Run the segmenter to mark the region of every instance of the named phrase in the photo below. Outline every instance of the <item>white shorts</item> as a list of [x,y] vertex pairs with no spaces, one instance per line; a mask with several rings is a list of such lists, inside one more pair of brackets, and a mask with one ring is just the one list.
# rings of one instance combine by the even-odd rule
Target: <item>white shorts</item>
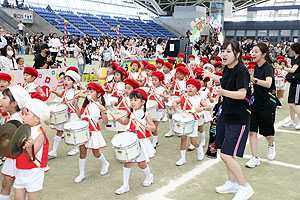
[[27,192],[34,192],[42,190],[43,186],[44,178],[44,173],[45,169],[43,168],[35,168],[28,170],[16,169],[16,178],[14,184],[14,188],[17,189],[26,189]]
[[281,90],[285,91],[287,86],[287,82],[286,81],[283,87],[276,87],[277,90]]
[[2,168],[1,173],[2,174],[6,176],[8,176],[12,178],[15,178],[16,172],[16,159],[6,158],[6,159]]

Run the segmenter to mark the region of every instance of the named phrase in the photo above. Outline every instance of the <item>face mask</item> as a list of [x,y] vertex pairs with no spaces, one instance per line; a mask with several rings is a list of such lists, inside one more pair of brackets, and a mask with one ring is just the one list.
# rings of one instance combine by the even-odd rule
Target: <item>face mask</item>
[[9,56],[13,56],[14,52],[12,51],[7,51],[7,55]]
[[48,49],[45,53],[47,54],[45,55],[49,55],[50,53],[50,51]]

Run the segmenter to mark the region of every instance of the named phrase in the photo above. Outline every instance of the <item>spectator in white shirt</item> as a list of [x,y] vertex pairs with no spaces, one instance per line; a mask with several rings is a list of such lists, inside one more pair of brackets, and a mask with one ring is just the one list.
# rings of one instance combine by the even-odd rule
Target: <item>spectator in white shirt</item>
[[23,21],[19,21],[19,22],[18,26],[17,24],[19,32],[23,37],[23,32],[25,25],[21,22]]
[[5,33],[1,27],[0,28],[0,55],[2,53],[2,49],[7,45],[7,41],[4,36],[5,34]]
[[53,33],[52,37],[53,35],[52,39],[50,39],[48,46],[50,47],[50,51],[52,58],[53,63],[55,63],[57,55],[59,51],[60,46],[61,48],[61,43],[59,39],[58,40],[57,35],[58,34],[54,33]]
[[0,71],[11,70],[17,70],[18,68],[18,66],[15,57],[15,51],[11,45],[6,45],[3,50],[3,54],[4,55],[0,56]]
[[157,42],[156,51],[156,58],[163,58],[163,51],[164,53],[163,44],[163,39],[162,38],[158,38]]

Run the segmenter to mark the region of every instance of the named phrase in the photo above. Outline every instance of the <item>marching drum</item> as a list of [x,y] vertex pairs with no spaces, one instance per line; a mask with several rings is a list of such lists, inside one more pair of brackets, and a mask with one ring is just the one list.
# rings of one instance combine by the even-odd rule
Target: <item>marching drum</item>
[[276,88],[280,88],[284,87],[285,83],[285,82],[284,78],[275,78],[275,84]]
[[192,114],[180,113],[175,113],[172,118],[173,122],[173,131],[179,135],[182,136],[182,135],[186,136],[193,133],[194,129],[194,124],[195,122],[194,117]]
[[154,100],[148,100],[146,104],[147,109],[150,114],[150,115],[153,121],[154,120],[160,120],[159,118],[158,103]]
[[49,105],[50,113],[50,124],[52,125],[56,125],[67,122],[69,117],[68,108],[69,107],[65,104],[61,104],[53,103]]
[[114,150],[114,154],[117,160],[121,162],[129,162],[137,158],[140,154],[140,147],[137,135],[135,133],[131,132],[124,132],[114,136],[111,141],[112,145],[112,147]]
[[120,123],[116,121],[115,123],[113,118],[119,118],[126,119],[127,117],[127,112],[124,110],[118,110],[113,112],[109,111],[107,112],[108,122],[105,126],[105,129],[109,131],[125,131],[127,127],[127,125],[123,125]]
[[[176,111],[172,106],[173,102],[178,99],[179,99],[181,98],[176,96],[172,96],[168,98],[168,102],[165,103],[166,107],[166,112],[170,115],[172,115],[176,113]],[[177,105],[178,110],[180,110],[180,104]]]
[[106,106],[109,110],[113,109],[111,105],[112,100],[113,101],[118,102],[118,98],[116,97],[111,96],[105,99],[105,101]]
[[78,121],[69,122],[64,125],[65,137],[64,139],[66,144],[73,145],[81,145],[85,143],[89,140],[90,136],[89,129],[89,122],[82,120],[76,120]]

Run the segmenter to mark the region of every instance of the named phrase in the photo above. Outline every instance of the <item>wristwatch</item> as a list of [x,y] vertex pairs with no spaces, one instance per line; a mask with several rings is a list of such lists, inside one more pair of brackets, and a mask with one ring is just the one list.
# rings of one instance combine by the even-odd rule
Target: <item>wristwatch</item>
[[255,79],[253,83],[256,84],[257,84],[258,80],[259,79]]

